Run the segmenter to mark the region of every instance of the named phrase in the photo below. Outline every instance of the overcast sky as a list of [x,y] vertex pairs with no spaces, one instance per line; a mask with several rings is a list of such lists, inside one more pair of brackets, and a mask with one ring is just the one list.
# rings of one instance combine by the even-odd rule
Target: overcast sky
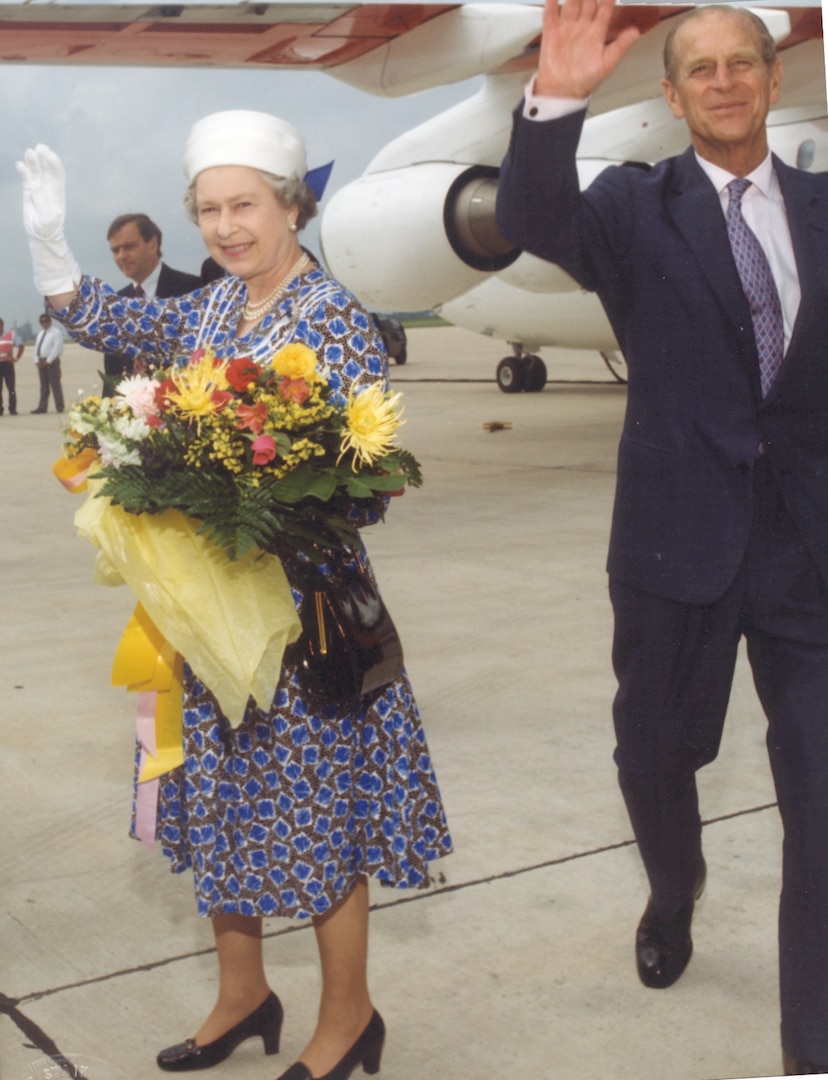
[[[22,222],[19,179],[14,164],[30,146],[43,141],[59,154],[67,171],[67,239],[84,272],[97,274],[118,288],[126,283],[112,261],[105,236],[110,221],[121,212],[146,211],[162,229],[164,260],[173,267],[197,273],[205,253],[196,227],[187,220],[181,204],[185,185],[180,163],[186,138],[195,120],[220,109],[249,108],[275,113],[295,124],[305,136],[310,167],[335,159],[328,194],[361,174],[372,157],[392,138],[473,93],[476,81],[395,100],[374,97],[314,71],[239,71],[61,67],[0,65],[0,261],[0,316],[8,326],[29,321],[34,324],[42,306],[31,280],[31,264]],[[313,221],[302,237],[318,253],[318,232]]]
[[[42,304],[33,286],[28,248],[21,221],[19,180],[14,165],[26,148],[44,141],[62,156],[68,176],[67,239],[83,270],[100,276],[119,289],[126,282],[113,265],[105,237],[109,222],[125,211],[145,211],[164,231],[164,260],[176,268],[197,273],[205,253],[198,234],[180,206],[185,186],[180,164],[186,136],[195,120],[216,110],[247,107],[276,113],[295,124],[306,137],[310,167],[335,159],[329,193],[360,175],[370,160],[390,139],[474,93],[476,80],[400,99],[376,98],[318,72],[59,67],[4,65],[0,67],[0,239],[0,317],[9,325],[36,321]],[[313,222],[304,235],[305,242],[318,253],[318,232]]]

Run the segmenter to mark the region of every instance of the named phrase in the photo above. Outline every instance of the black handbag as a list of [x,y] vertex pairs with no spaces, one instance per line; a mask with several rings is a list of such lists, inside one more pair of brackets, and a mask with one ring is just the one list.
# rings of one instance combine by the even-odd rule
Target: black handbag
[[349,700],[377,691],[400,676],[403,669],[402,645],[389,613],[373,581],[356,555],[345,549],[326,561],[332,573],[324,574],[311,563],[304,565],[296,575],[296,582],[303,592],[301,614],[302,632],[300,638],[286,650],[285,659],[298,666],[300,682],[314,697],[333,702]]

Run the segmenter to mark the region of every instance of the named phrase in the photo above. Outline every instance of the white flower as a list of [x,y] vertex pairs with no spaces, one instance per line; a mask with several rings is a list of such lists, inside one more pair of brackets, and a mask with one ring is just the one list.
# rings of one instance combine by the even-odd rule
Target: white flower
[[85,435],[90,433],[96,431],[98,427],[97,418],[94,420],[89,416],[74,410],[70,410],[69,419],[71,429],[79,435]]
[[138,450],[128,446],[119,438],[99,433],[98,438],[98,449],[102,463],[107,466],[121,467],[125,465],[137,465],[142,462]]
[[152,430],[142,416],[131,416],[127,414],[121,414],[112,418],[112,429],[126,441],[138,442],[146,438]]
[[129,407],[134,415],[142,418],[158,415],[158,408],[156,402],[156,389],[158,385],[156,381],[145,376],[137,375],[123,379],[119,384],[115,396],[124,404]]
[[69,409],[69,422],[71,430],[82,436],[107,428],[110,422],[111,398],[94,399],[94,406],[92,410],[87,409],[85,401]]

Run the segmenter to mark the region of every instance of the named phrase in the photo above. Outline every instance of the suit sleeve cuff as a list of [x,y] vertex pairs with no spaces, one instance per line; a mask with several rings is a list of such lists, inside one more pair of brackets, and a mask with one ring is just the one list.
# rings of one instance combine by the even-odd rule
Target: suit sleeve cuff
[[535,93],[535,75],[526,86],[522,116],[527,119],[538,121],[555,120],[574,113],[585,110],[589,102],[590,97],[579,99],[542,96]]

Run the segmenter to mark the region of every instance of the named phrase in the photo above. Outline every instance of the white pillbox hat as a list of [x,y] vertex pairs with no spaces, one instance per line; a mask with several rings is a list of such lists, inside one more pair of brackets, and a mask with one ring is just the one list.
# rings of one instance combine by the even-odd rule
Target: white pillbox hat
[[304,178],[307,171],[307,162],[304,142],[298,130],[288,122],[266,113],[246,110],[228,110],[209,115],[196,123],[191,130],[185,149],[183,167],[188,183],[192,182],[199,173],[211,167],[227,165],[247,166],[278,176]]

